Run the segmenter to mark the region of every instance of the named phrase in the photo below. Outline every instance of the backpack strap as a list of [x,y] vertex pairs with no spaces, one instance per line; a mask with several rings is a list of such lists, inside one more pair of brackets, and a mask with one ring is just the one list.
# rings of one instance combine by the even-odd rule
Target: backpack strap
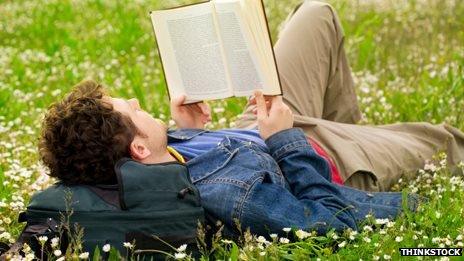
[[15,243],[14,243],[10,246],[4,243],[0,243],[0,261],[7,260],[7,256],[19,252],[23,246],[24,242],[24,238],[23,233],[24,235],[24,228],[23,230],[18,238]]
[[119,189],[118,185],[102,185],[90,186],[88,185],[84,187],[86,187],[91,191],[101,198],[104,201],[108,204],[114,206],[116,209],[121,210],[121,208],[119,196]]
[[18,218],[18,223],[28,222],[24,228],[15,243],[8,247],[3,246],[2,248],[5,248],[5,252],[1,251],[0,260],[6,260],[6,257],[11,254],[20,253],[21,250],[24,244],[27,243],[35,253],[40,258],[42,249],[38,241],[38,237],[42,236],[46,236],[50,239],[59,236],[59,228],[58,224],[54,219],[50,218],[39,220],[29,221],[27,218],[27,212],[21,212]]

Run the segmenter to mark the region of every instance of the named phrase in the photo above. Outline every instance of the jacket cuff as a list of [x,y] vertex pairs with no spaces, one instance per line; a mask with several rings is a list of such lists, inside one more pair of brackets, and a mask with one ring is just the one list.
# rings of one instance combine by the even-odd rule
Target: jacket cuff
[[307,147],[311,148],[303,131],[301,128],[292,128],[280,131],[272,135],[265,140],[265,142],[268,147],[273,158],[277,160],[281,157],[287,152],[295,149],[301,147]]

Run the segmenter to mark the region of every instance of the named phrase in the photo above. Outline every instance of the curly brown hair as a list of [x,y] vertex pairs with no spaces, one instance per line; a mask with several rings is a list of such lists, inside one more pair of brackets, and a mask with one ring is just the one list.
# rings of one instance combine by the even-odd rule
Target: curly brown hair
[[72,185],[77,184],[111,184],[116,183],[116,178],[114,166],[117,161],[124,157],[130,157],[129,147],[138,130],[130,118],[114,110],[111,104],[103,99],[106,95],[103,86],[91,80],[86,80],[74,86],[72,92],[62,100],[51,105],[43,120],[42,131],[39,143],[39,148],[41,159],[50,170],[50,176],[55,177],[66,184]]

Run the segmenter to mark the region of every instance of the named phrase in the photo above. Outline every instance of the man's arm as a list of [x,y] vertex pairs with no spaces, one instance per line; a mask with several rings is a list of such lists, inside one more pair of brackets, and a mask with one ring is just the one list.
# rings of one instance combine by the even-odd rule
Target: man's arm
[[[317,185],[318,181],[313,181],[301,185],[306,185],[304,191],[297,196],[293,195],[290,191],[283,187],[272,183],[262,183],[258,181],[250,191],[242,206],[240,216],[240,224],[245,228],[250,228],[253,234],[266,235],[270,233],[282,233],[282,228],[288,227],[306,230],[315,230],[320,234],[324,234],[331,229],[341,231],[347,228],[351,228],[357,230],[356,220],[351,211],[350,206],[343,202],[343,198],[337,197],[337,193],[323,190],[312,190],[313,186],[310,183]],[[317,180],[323,179],[322,176],[315,174]]]
[[312,191],[317,191],[319,196],[327,193],[339,197],[343,197],[337,187],[324,177],[329,176],[330,169],[327,161],[316,153],[313,147],[309,144],[305,135],[301,128],[292,128],[277,132],[264,141],[269,148],[271,156],[275,159],[287,180],[294,195],[298,197],[303,194],[309,189]]
[[261,92],[256,92],[257,116],[260,134],[269,148],[270,153],[279,165],[290,186],[291,191],[275,184],[256,182],[243,204],[241,218],[242,225],[251,227],[255,233],[267,233],[266,229],[275,232],[282,228],[295,226],[302,229],[315,229],[320,233],[324,233],[331,228],[339,230],[350,227],[356,229],[356,222],[347,199],[343,197],[336,185],[332,184],[320,174],[329,171],[328,166],[324,159],[317,155],[314,150],[308,143],[304,134],[301,129],[293,128],[293,115],[290,109],[283,102],[281,96],[271,97],[269,108]]
[[329,171],[327,163],[320,157],[308,143],[302,129],[292,128],[275,133],[265,141],[270,150],[271,154],[278,163],[291,188],[291,192],[284,188],[275,184],[261,183],[255,185],[243,206],[241,220],[243,226],[252,228],[253,232],[260,234],[279,231],[284,227],[295,227],[308,230],[315,230],[322,235],[332,228],[340,231],[347,228],[357,229],[356,219],[351,211],[353,207],[348,204],[348,200],[341,194],[337,186],[328,181],[319,173]]

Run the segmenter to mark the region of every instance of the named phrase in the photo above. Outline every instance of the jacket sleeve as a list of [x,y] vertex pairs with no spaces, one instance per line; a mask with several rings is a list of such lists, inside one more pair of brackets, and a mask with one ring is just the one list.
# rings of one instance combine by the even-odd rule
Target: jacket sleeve
[[284,227],[295,227],[308,230],[315,229],[319,234],[323,234],[332,228],[339,230],[350,228],[357,229],[355,218],[352,213],[352,207],[349,202],[341,193],[337,185],[333,184],[324,177],[328,175],[329,170],[327,162],[317,154],[307,141],[303,131],[297,127],[274,134],[265,141],[272,156],[279,165],[289,185],[290,189],[275,184],[263,182],[256,182],[251,190],[244,204],[241,218],[242,226],[251,227],[254,233],[263,234],[280,231]]

